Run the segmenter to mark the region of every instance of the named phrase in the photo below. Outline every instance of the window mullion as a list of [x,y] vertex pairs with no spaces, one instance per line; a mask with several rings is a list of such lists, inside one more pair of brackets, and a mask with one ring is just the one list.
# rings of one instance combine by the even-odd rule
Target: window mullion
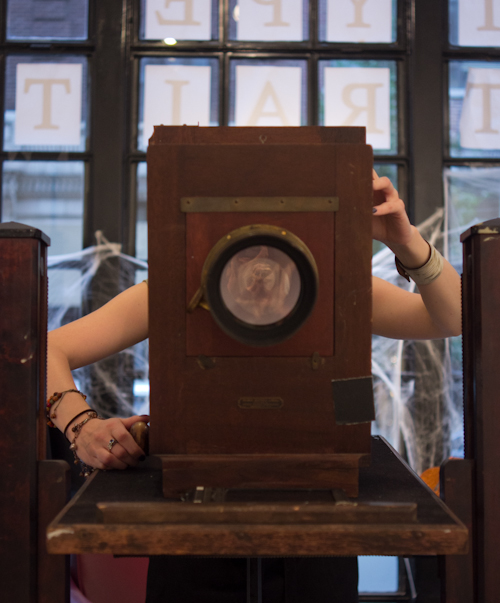
[[114,242],[124,242],[126,215],[124,211],[124,184],[123,155],[126,148],[125,107],[126,90],[122,40],[122,2],[97,2],[95,6],[94,18],[99,27],[95,27],[96,50],[92,61],[91,95],[92,99],[91,140],[93,157],[91,177],[91,201],[90,216],[84,235],[84,246],[93,244],[95,230],[101,230],[107,239]]

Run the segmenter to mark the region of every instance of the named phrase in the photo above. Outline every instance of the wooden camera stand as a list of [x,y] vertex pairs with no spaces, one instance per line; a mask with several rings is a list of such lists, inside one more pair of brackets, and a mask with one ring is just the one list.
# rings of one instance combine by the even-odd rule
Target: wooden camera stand
[[[164,496],[178,495],[195,486],[257,488],[341,488],[350,496],[357,496],[359,466],[370,461],[370,422],[374,417],[371,384],[371,289],[372,149],[365,144],[364,128],[209,128],[156,126],[148,151],[148,186],[151,416],[150,453],[161,456],[164,472]],[[316,284],[303,272],[300,297],[291,315],[300,316],[300,305],[315,286],[318,292],[309,317],[289,337],[281,337],[288,318],[270,327],[248,328],[234,320],[235,337],[227,333],[224,303],[217,299],[219,283],[210,285],[207,262],[227,240],[250,238],[257,230],[264,238],[255,237],[256,245],[262,245],[268,231],[276,232],[277,248],[284,240],[297,239],[299,270],[301,245],[314,260]]]

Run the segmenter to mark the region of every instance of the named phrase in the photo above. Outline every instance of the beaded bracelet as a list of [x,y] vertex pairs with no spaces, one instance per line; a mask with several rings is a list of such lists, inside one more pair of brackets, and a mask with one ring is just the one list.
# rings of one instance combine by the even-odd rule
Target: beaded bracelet
[[87,412],[87,418],[79,423],[72,427],[72,431],[75,435],[73,441],[69,447],[73,454],[74,458],[74,464],[80,463],[81,467],[81,471],[80,476],[88,477],[94,470],[94,467],[89,466],[80,459],[77,454],[77,446],[76,441],[81,432],[84,425],[93,419],[101,419],[102,421],[103,417],[99,416],[97,412],[91,410]]
[[[77,393],[81,395],[85,401],[87,396],[80,391],[76,389],[71,389],[61,392],[56,392],[47,400],[45,409],[46,411],[47,425],[52,428],[54,428],[57,426],[53,423],[52,419],[56,418],[56,410],[62,401],[65,395],[72,392]],[[55,406],[54,407],[51,412],[51,406]]]
[[94,410],[90,408],[88,408],[80,412],[71,419],[68,423],[64,429],[64,431],[62,432],[65,437],[66,435],[66,433],[69,427],[74,420],[86,413],[87,413]]

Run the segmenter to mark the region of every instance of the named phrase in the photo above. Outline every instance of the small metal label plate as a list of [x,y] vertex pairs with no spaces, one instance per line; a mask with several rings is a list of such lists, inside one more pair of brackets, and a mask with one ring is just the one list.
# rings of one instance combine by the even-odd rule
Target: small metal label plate
[[223,212],[336,212],[339,208],[339,197],[290,197],[284,196],[281,197],[181,197],[181,211],[188,213]]
[[282,408],[284,403],[282,398],[277,397],[243,397],[238,400],[238,406],[243,409],[277,409]]

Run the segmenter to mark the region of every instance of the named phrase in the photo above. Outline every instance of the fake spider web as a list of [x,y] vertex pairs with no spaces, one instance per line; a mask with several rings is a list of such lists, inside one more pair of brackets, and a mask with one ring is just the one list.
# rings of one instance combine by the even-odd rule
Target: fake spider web
[[[48,326],[49,331],[74,320],[102,306],[120,292],[147,278],[148,263],[121,253],[121,245],[108,242],[99,230],[96,234],[97,244],[80,252],[48,258],[49,298]],[[119,416],[130,416],[134,414],[147,414],[149,407],[149,363],[148,342],[144,341],[109,358],[74,371],[73,375],[78,388],[87,394],[87,402],[104,417]]]
[[[405,454],[411,467],[420,474],[428,468],[439,465],[449,455],[463,455],[463,413],[461,369],[452,366],[451,352],[453,343],[460,345],[460,341],[444,340],[411,341],[389,339],[379,336],[372,336],[372,369],[376,410],[376,419],[371,431],[384,436],[396,449]],[[413,293],[416,287],[413,281],[408,282],[397,273],[394,263],[394,254],[387,247],[373,256],[372,274]],[[444,210],[440,209],[418,227],[422,236],[437,247],[442,249],[442,231]]]

